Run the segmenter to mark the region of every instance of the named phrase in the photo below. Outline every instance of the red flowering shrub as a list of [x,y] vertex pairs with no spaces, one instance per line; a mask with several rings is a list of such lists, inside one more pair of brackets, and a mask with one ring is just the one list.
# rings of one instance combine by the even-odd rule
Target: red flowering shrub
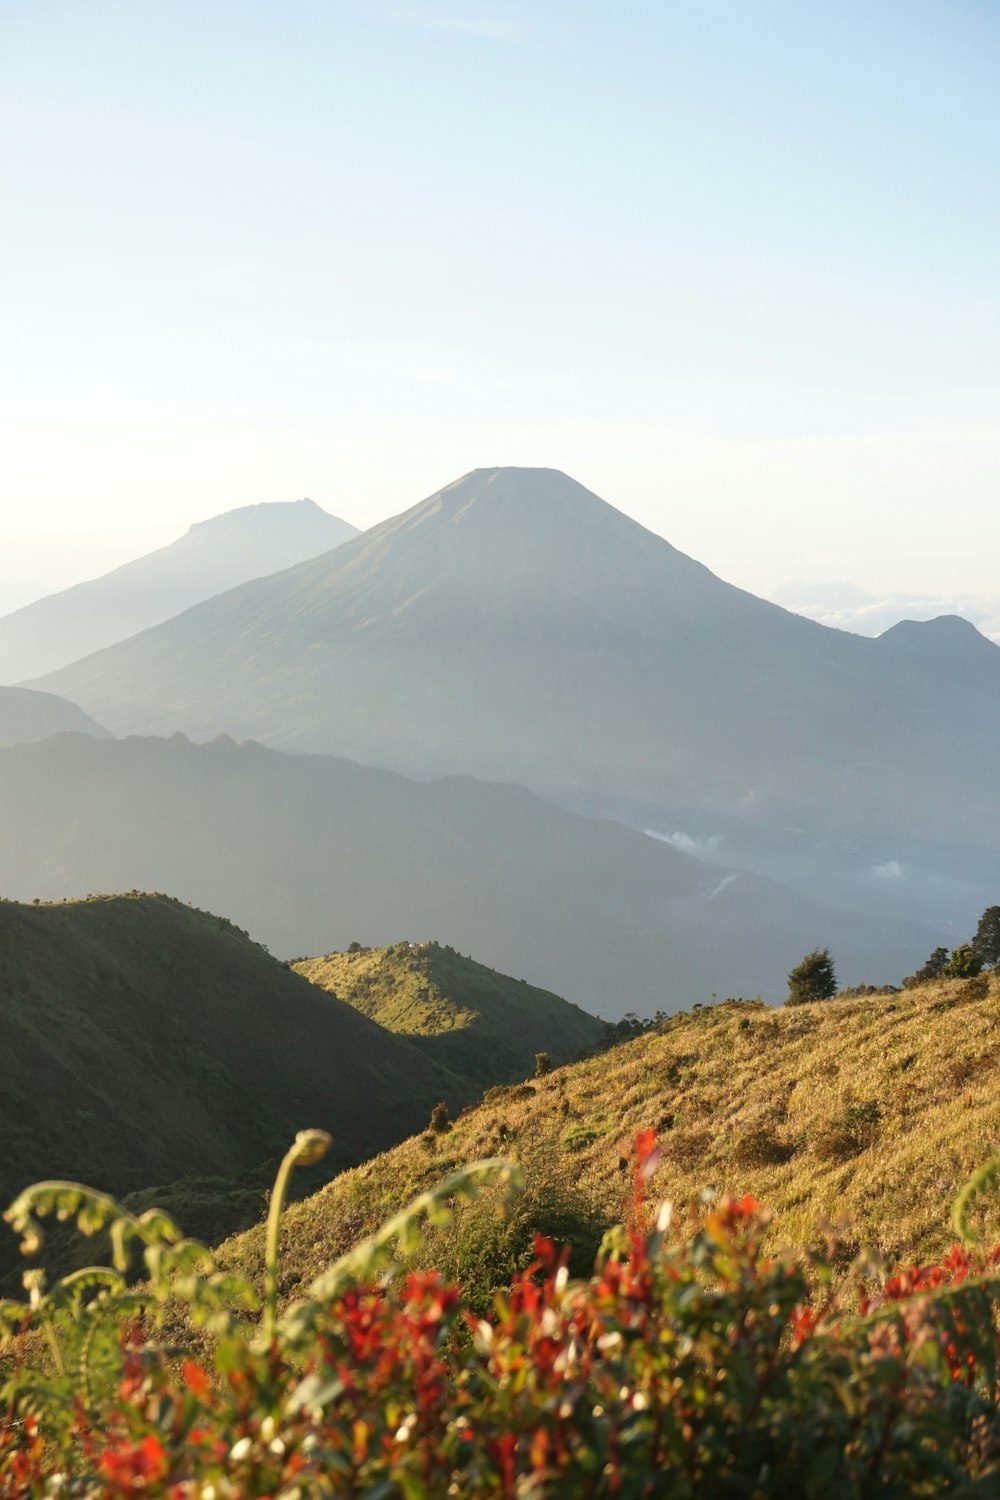
[[[183,1283],[184,1261],[195,1253],[163,1230],[156,1253],[170,1261],[168,1295],[182,1298],[211,1333],[211,1355],[184,1355],[158,1338],[159,1284],[139,1295],[105,1279],[35,1300],[35,1307],[3,1311],[14,1357],[0,1417],[0,1496],[162,1496],[175,1500],[326,1496],[410,1500],[434,1497],[697,1497],[762,1496],[857,1497],[1000,1493],[996,1258],[958,1244],[938,1265],[902,1268],[849,1310],[824,1263],[768,1260],[761,1251],[762,1213],[752,1197],[718,1202],[695,1234],[672,1240],[666,1208],[650,1224],[642,1197],[656,1162],[655,1140],[647,1133],[635,1140],[636,1196],[628,1223],[608,1237],[592,1279],[573,1282],[557,1247],[539,1236],[535,1262],[497,1300],[489,1320],[466,1312],[460,1291],[429,1271],[385,1276],[393,1238],[411,1246],[416,1214],[401,1217],[316,1284],[307,1298],[261,1330],[224,1310],[236,1287],[222,1285],[207,1266]],[[474,1168],[416,1205],[419,1212],[439,1216],[477,1181]],[[50,1333],[47,1359],[31,1346],[30,1327]]]

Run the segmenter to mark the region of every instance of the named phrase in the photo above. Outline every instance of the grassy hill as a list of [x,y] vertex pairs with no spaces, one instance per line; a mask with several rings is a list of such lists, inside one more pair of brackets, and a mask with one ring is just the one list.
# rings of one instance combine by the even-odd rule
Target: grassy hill
[[[473,1090],[412,1045],[287,969],[230,923],[162,896],[135,895],[35,906],[0,901],[0,1020],[4,1042],[4,1087],[0,1101],[0,1195],[5,1205],[24,1185],[49,1176],[72,1177],[120,1194],[193,1175],[202,1179],[247,1173],[280,1154],[304,1118],[332,1132],[336,1167],[359,1161],[421,1127],[438,1098],[457,1105]],[[175,1207],[183,1217],[183,1190]]]
[[405,941],[388,947],[334,953],[293,963],[295,971],[338,996],[389,1031],[406,1036],[428,1056],[483,1086],[525,1077],[533,1071],[536,1052],[547,1051],[555,1062],[566,1062],[602,1039],[604,1023],[558,996],[502,974],[434,941],[414,945]]
[[[602,1228],[620,1215],[626,1191],[626,1164],[634,1131],[656,1127],[664,1153],[649,1189],[655,1199],[669,1198],[680,1221],[703,1214],[703,1188],[753,1193],[774,1213],[773,1243],[794,1248],[821,1242],[829,1223],[850,1222],[844,1253],[863,1242],[889,1259],[935,1254],[950,1242],[949,1207],[958,1186],[1000,1142],[1000,975],[859,999],[847,998],[777,1011],[738,1001],[673,1018],[657,1031],[528,1084],[494,1090],[444,1136],[420,1135],[339,1178],[290,1210],[286,1224],[285,1291],[290,1293],[414,1194],[456,1164],[501,1153],[519,1155],[528,1170],[528,1199],[505,1228],[489,1205],[463,1213],[426,1254],[480,1287],[485,1298],[490,1281],[530,1254],[530,1230],[536,1226],[575,1242],[584,1263],[592,1254]],[[223,1246],[225,1262],[259,1275],[263,1234],[257,1228]],[[1000,1203],[991,1227],[1000,1229]]]

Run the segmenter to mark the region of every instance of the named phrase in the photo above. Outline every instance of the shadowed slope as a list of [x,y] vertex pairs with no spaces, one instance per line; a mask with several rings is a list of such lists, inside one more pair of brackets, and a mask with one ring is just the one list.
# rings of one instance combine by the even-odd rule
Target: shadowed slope
[[136,894],[46,906],[0,902],[0,1011],[4,1040],[4,1088],[0,1106],[0,1195],[5,1203],[29,1182],[49,1176],[69,1176],[118,1193],[172,1180],[190,1172],[232,1174],[280,1155],[304,1117],[333,1133],[335,1162],[358,1160],[421,1126],[438,1097],[460,1102],[471,1093],[431,1059],[283,966],[228,922],[165,897]]

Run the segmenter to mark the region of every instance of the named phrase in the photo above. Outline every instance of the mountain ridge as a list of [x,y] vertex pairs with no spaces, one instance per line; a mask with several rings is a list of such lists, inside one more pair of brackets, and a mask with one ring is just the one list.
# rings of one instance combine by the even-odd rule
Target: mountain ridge
[[289,502],[267,502],[241,507],[193,524],[177,540],[103,574],[36,600],[0,618],[0,681],[20,681],[56,671],[83,653],[92,653],[152,628],[196,603],[253,579],[330,550],[357,533],[355,528],[306,499]]
[[304,1113],[334,1135],[334,1164],[360,1160],[425,1123],[437,1098],[464,1103],[476,1093],[440,1064],[287,968],[230,921],[171,898],[138,892],[55,903],[0,902],[0,1011],[5,1041],[5,1087],[0,1104],[0,1135],[4,1141],[0,1187],[5,1203],[34,1179],[66,1175],[120,1194],[195,1173],[233,1175],[281,1155]]
[[574,814],[516,786],[458,777],[422,782],[339,758],[289,754],[226,739],[195,745],[183,737],[106,740],[67,735],[0,752],[0,798],[7,811],[0,839],[0,891],[25,899],[79,896],[93,890],[159,889],[230,917],[284,957],[326,951],[357,941],[373,947],[433,932],[439,941],[611,1019],[624,1010],[671,1010],[742,983],[776,999],[790,965],[811,947],[830,945],[839,956],[844,982],[876,981],[911,970],[932,946],[931,933],[884,917],[860,934],[854,917],[748,873],[725,883],[726,871],[617,823]]
[[0,686],[0,748],[38,741],[57,733],[84,733],[100,738],[110,738],[110,732],[94,720],[75,704],[61,697],[44,691],[15,686]]
[[[960,736],[926,718],[937,704],[926,664],[902,659],[879,642],[822,626],[726,583],[557,470],[476,470],[334,552],[206,601],[165,624],[41,681],[75,699],[118,733],[163,733],[177,728],[206,739],[221,730],[284,748],[339,754],[420,777],[459,772],[517,782],[586,810],[646,803],[672,817],[703,813],[732,828],[780,822],[854,837],[906,835],[918,799],[935,834],[983,840],[982,820],[948,790],[960,780],[994,798],[1000,702],[971,717]],[[954,762],[956,776],[942,784],[941,754]]]

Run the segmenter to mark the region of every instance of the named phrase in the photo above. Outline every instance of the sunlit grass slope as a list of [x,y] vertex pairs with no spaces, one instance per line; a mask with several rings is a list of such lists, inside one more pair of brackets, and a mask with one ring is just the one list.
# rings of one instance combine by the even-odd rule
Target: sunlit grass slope
[[556,995],[500,973],[433,941],[416,945],[404,942],[383,948],[364,948],[295,962],[291,967],[314,983],[323,986],[390,1031],[406,1036],[430,1057],[483,1086],[503,1080],[521,1078],[533,1070],[535,1053],[545,1051],[558,1063],[575,1057],[603,1038],[605,1027],[600,1020]]
[[[772,1239],[787,1247],[818,1243],[828,1224],[850,1222],[845,1250],[863,1242],[890,1259],[933,1254],[950,1242],[949,1208],[957,1187],[1000,1140],[1000,975],[871,997],[837,1000],[777,1011],[737,1002],[671,1019],[663,1029],[527,1084],[491,1091],[484,1103],[464,1114],[447,1134],[418,1136],[343,1176],[289,1210],[285,1233],[285,1292],[289,1294],[416,1192],[455,1164],[498,1154],[518,1154],[527,1164],[531,1213],[540,1228],[578,1234],[589,1252],[600,1226],[621,1213],[632,1133],[653,1126],[662,1140],[663,1158],[650,1187],[653,1196],[671,1199],[680,1218],[700,1215],[703,1188],[753,1193],[773,1212]],[[513,1231],[521,1235],[513,1249],[498,1244],[504,1232],[485,1222],[461,1228],[461,1214],[451,1243],[431,1244],[427,1254],[468,1276],[489,1279],[508,1258],[529,1253],[524,1214]],[[226,1261],[259,1275],[263,1234],[257,1228],[223,1247]]]

